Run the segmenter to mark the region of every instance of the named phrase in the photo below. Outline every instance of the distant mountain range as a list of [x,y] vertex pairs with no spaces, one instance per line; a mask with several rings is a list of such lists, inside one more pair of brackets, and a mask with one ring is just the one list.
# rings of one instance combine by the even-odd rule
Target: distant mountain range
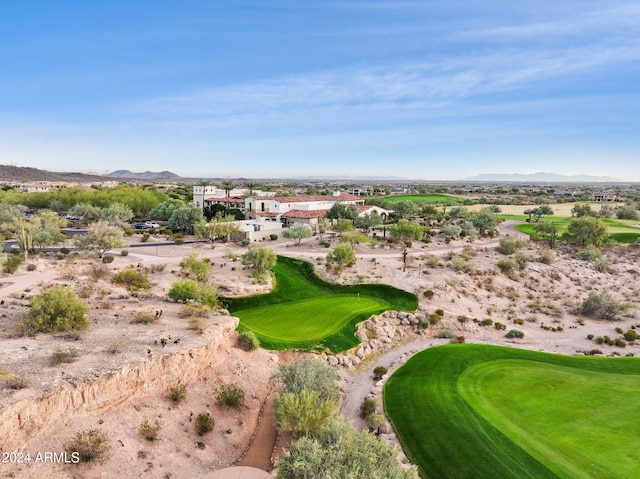
[[509,174],[496,174],[498,173],[483,174],[471,177],[463,178],[457,181],[482,182],[520,182],[524,183],[539,182],[585,183],[606,183],[625,182],[625,180],[617,178],[604,176],[594,176],[582,174],[578,175],[566,175],[544,172],[529,174],[521,174],[517,173]]
[[76,182],[80,183],[104,181],[104,177],[98,175],[68,172],[52,172],[30,167],[23,167],[11,165],[0,165],[0,181],[31,182],[41,181],[58,182]]
[[141,179],[148,180],[171,179],[180,179],[181,177],[173,172],[167,171],[156,172],[148,171],[138,173],[127,170],[116,170],[104,176],[111,178],[124,179]]

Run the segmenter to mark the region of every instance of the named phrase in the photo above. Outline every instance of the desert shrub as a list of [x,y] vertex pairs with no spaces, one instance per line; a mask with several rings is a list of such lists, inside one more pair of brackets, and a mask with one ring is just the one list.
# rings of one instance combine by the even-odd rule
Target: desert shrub
[[188,318],[188,324],[187,329],[191,330],[198,334],[202,334],[205,332],[207,325],[206,321],[200,317],[192,317]]
[[24,326],[27,331],[36,332],[48,332],[65,331],[75,329],[79,329],[87,327],[89,323],[86,316],[89,312],[90,308],[87,304],[76,296],[72,289],[66,286],[56,286],[51,288],[47,289],[31,298],[29,316],[25,321]]
[[499,240],[499,244],[496,249],[502,254],[509,255],[514,253],[524,245],[524,242],[511,237],[506,237]]
[[229,384],[224,384],[219,387],[216,396],[216,401],[220,406],[230,408],[239,408],[244,403],[245,395],[244,390],[234,383]]
[[193,280],[189,279],[181,279],[174,283],[169,291],[168,295],[172,300],[180,302],[194,301],[198,303],[213,307],[218,306],[218,299],[217,290],[212,285],[204,284],[200,284]]
[[95,281],[105,278],[109,273],[109,269],[100,263],[95,263],[97,264],[92,264],[88,267],[87,272],[91,277]]
[[22,255],[17,255],[13,254],[8,256],[3,265],[3,272],[8,274],[12,274],[16,272],[21,263],[23,262],[24,258]]
[[610,272],[611,270],[612,261],[606,257],[602,257],[595,260],[593,264],[594,264],[594,269],[599,272]]
[[60,253],[64,254],[65,255],[69,254],[70,253],[70,249],[66,247],[62,247],[61,249],[60,247]]
[[180,264],[184,276],[200,281],[205,281],[210,271],[210,262],[206,259],[198,259],[198,255],[195,253],[190,253],[184,257]]
[[174,242],[176,245],[180,245],[184,244],[184,239],[182,238],[176,238],[174,241]]
[[29,382],[26,378],[19,376],[11,376],[3,379],[2,382],[2,387],[6,389],[19,390],[28,387]]
[[388,370],[386,367],[382,366],[377,366],[373,371],[373,376],[374,380],[378,381],[381,380],[384,375],[387,374]]
[[85,431],[78,431],[73,437],[68,444],[64,445],[64,451],[68,454],[76,454],[80,462],[89,462],[99,460],[104,458],[108,452],[110,448],[107,441],[107,437],[104,432],[96,430],[89,430]]
[[112,263],[114,260],[114,256],[112,255],[104,255],[102,258],[102,263],[109,264],[107,263]]
[[274,241],[278,239],[278,235],[273,233],[269,235],[270,239],[270,240]]
[[254,351],[260,347],[260,342],[253,331],[243,331],[239,333],[237,341],[238,346],[246,351]]
[[460,272],[471,273],[476,269],[472,262],[469,261],[461,256],[457,256],[451,259],[451,263],[453,271]]
[[450,343],[453,344],[460,344],[465,343],[465,337],[461,335],[459,336],[455,336],[451,339]]
[[618,334],[623,334],[623,332],[622,328],[618,327],[616,327],[615,330]]
[[130,267],[116,273],[112,278],[112,282],[117,285],[125,287],[128,291],[133,292],[141,290],[147,290],[151,288],[146,273],[137,270],[131,267]]
[[626,347],[627,344],[625,340],[621,338],[616,338],[614,342],[615,345],[622,348]]
[[608,290],[603,290],[599,292],[590,291],[587,297],[583,301],[580,310],[583,315],[594,317],[605,320],[616,320],[619,316],[633,307],[633,303],[623,302],[616,299],[610,294]]
[[611,346],[615,344],[615,342],[612,338],[607,335],[605,335],[604,338],[604,343]]
[[490,326],[493,324],[493,320],[490,318],[484,318],[484,319],[480,321],[480,325],[485,326]]
[[106,350],[107,352],[111,354],[115,354],[121,351],[122,347],[122,342],[118,340],[113,340],[109,345]]
[[505,336],[508,338],[523,338],[524,336],[524,332],[520,331],[521,330],[511,329]]
[[444,315],[444,310],[441,308],[439,308],[435,310],[434,314],[435,314],[442,318]]
[[31,272],[36,270],[37,268],[36,264],[30,263],[27,266],[27,271]]
[[430,289],[423,291],[423,295],[428,299],[430,299],[436,294]]
[[140,239],[140,241],[144,243],[149,241],[150,235],[151,234],[144,232],[146,233],[143,233]]
[[362,402],[360,408],[360,418],[365,419],[372,414],[376,412],[377,407],[376,400],[369,398],[365,398]]
[[140,425],[138,430],[140,435],[145,439],[152,442],[157,440],[159,437],[159,431],[161,430],[161,426],[160,422],[156,419],[153,426],[150,424],[148,420],[146,420]]
[[580,258],[586,261],[595,261],[601,257],[601,252],[596,246],[590,245],[585,248],[579,252]]
[[595,342],[598,344],[602,344],[606,341],[605,340],[603,336],[598,336],[597,338],[596,336]]
[[195,424],[195,428],[197,435],[201,436],[213,430],[215,423],[214,419],[209,411],[206,411],[201,413],[196,416]]
[[592,349],[588,351],[583,352],[585,353],[584,354],[589,356],[600,355],[604,353],[599,349]]
[[446,328],[438,334],[437,338],[444,339],[450,339],[454,337],[454,335],[453,331],[449,328]]
[[138,311],[134,317],[130,321],[131,324],[150,324],[155,322],[159,320],[159,315],[157,314],[144,311]]
[[129,252],[127,249],[122,249],[120,253],[120,255],[124,257],[128,256]]
[[587,337],[588,340],[592,340],[594,339],[594,335],[592,334],[588,334]]
[[186,384],[178,384],[178,385],[171,387],[167,390],[167,397],[171,400],[176,403],[180,403],[182,401],[186,398],[186,392],[187,388]]
[[624,336],[625,340],[629,341],[629,342],[637,340],[639,336],[637,332],[635,330],[631,329],[624,333]]
[[554,263],[555,255],[552,250],[548,249],[544,249],[540,250],[539,254],[538,259],[539,262],[545,264],[550,264]]
[[500,271],[506,274],[510,274],[519,266],[515,259],[511,258],[503,258],[496,263],[496,265]]
[[519,269],[522,270],[526,267],[527,262],[531,261],[531,257],[528,256],[525,252],[519,251],[515,253],[514,259]]
[[506,325],[500,322],[495,322],[494,326],[496,330],[506,330]]
[[60,348],[55,350],[50,359],[51,365],[58,365],[64,363],[71,363],[75,361],[78,357],[79,353],[75,348],[61,349]]
[[129,228],[123,228],[123,231],[126,236],[131,236],[136,232],[133,229]]
[[365,421],[368,427],[372,430],[374,430],[380,427],[384,422],[384,417],[380,414],[376,412],[370,414],[364,418]]
[[206,305],[189,303],[181,306],[179,313],[178,313],[180,317],[185,318],[193,317],[202,318],[207,318],[212,314],[212,309]]
[[524,319],[520,318],[514,318],[513,321],[513,323],[519,325],[523,325],[524,323]]

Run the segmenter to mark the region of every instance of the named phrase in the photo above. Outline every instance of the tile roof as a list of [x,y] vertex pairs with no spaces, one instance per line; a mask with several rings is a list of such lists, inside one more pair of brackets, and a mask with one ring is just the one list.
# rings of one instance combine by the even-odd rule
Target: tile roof
[[327,201],[364,201],[364,199],[358,196],[347,193],[343,193],[338,196],[327,195],[305,196],[290,196],[272,197],[260,196],[252,197],[256,200],[273,200],[282,203],[300,203],[304,202]]
[[328,210],[291,210],[286,212],[282,214],[282,217],[289,218],[299,218],[303,219],[317,218],[324,217]]

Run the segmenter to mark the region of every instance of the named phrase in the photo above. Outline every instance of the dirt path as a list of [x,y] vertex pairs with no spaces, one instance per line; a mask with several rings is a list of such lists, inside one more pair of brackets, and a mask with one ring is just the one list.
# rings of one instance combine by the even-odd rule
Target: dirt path
[[235,465],[238,466],[248,466],[257,468],[268,471],[272,468],[272,458],[277,438],[277,434],[276,423],[274,413],[273,397],[274,393],[272,391],[266,398],[262,408],[254,434],[248,447],[242,457]]

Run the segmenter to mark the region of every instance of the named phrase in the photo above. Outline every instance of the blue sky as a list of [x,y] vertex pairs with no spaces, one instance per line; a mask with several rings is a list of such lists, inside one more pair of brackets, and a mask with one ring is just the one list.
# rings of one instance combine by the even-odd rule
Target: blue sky
[[541,0],[535,2],[477,1],[327,1],[61,0],[6,2],[0,8],[0,163],[65,171],[170,170],[184,176],[225,177],[281,177],[307,175],[393,176],[449,180],[484,173],[538,172],[606,175],[640,182],[640,5],[637,1]]

